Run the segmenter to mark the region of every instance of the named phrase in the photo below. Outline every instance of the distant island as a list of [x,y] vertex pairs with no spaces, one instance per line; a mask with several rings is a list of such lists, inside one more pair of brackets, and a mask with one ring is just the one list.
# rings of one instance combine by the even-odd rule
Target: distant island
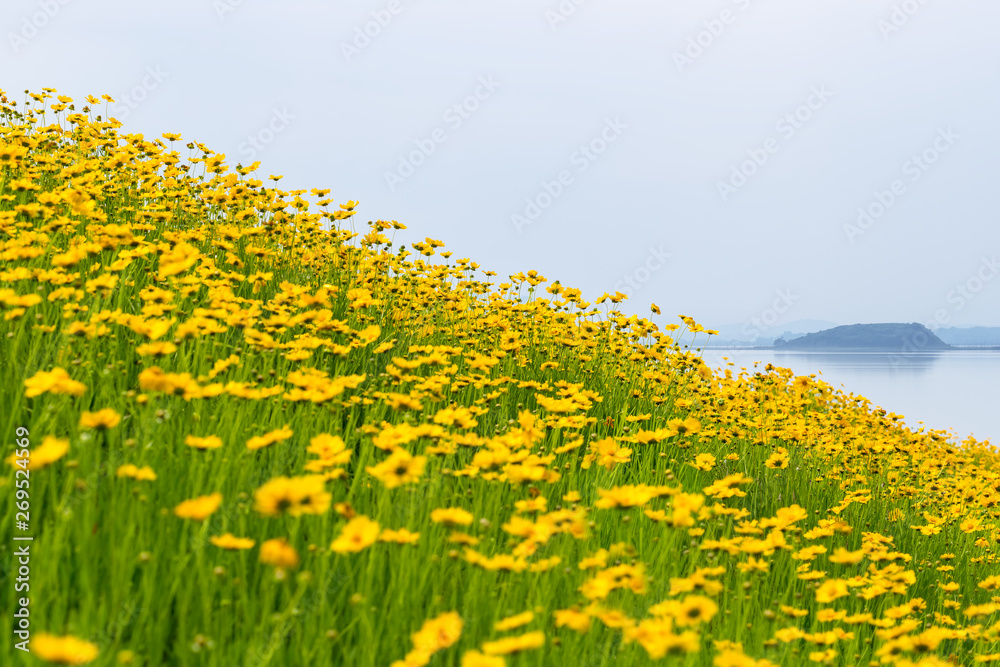
[[809,334],[790,340],[779,338],[774,341],[774,348],[784,350],[926,350],[928,351],[954,349],[951,345],[943,341],[931,330],[919,323],[885,323],[881,324],[860,324],[841,326]]
[[[720,333],[706,341],[705,347],[719,349],[763,349],[816,350],[826,348],[855,350],[864,349],[879,350],[900,349],[900,340],[906,342],[902,349],[921,349],[938,350],[953,349],[1000,349],[1000,327],[979,326],[967,327],[946,327],[930,329],[914,324],[861,324],[846,326],[824,320],[802,319],[770,326],[756,318],[747,322],[713,327]],[[824,337],[798,343],[799,347],[790,344],[811,335]]]

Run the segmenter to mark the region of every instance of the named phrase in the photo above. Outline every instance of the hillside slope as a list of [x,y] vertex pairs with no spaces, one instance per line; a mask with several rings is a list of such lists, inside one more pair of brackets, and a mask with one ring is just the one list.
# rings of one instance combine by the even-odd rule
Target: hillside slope
[[[168,133],[153,141],[102,118],[98,99],[79,105],[45,92],[18,104],[0,95],[0,397],[6,464],[1,480],[0,623],[11,629],[23,595],[30,596],[30,641],[10,631],[0,635],[0,664],[449,666],[683,664],[687,665],[968,664],[998,652],[998,456],[985,442],[951,443],[943,432],[914,432],[866,399],[775,367],[712,372],[693,351],[703,328],[684,316],[681,325],[618,313],[619,294],[594,300],[531,271],[500,279],[468,259],[456,259],[434,238],[399,247],[391,240],[398,221],[358,222],[358,202],[332,206],[328,190],[280,190],[277,179],[256,179],[257,164],[229,169],[222,155]],[[31,537],[30,591],[16,594],[13,537]]]

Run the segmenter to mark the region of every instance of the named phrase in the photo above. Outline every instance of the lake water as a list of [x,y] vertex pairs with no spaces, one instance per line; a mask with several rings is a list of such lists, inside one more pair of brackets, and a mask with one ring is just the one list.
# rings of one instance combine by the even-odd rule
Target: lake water
[[712,368],[726,367],[725,357],[735,365],[734,374],[742,367],[752,369],[754,361],[792,369],[796,375],[818,374],[821,379],[836,388],[864,396],[883,409],[902,415],[907,426],[916,431],[922,424],[928,428],[953,430],[960,441],[970,435],[981,441],[988,439],[993,445],[1000,445],[1000,350],[961,350],[899,354],[852,352],[779,352],[772,350],[704,349],[703,359]]

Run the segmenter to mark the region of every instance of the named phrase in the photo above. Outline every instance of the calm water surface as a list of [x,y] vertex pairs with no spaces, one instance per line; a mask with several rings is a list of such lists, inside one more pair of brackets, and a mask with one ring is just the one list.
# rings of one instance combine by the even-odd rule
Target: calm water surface
[[988,439],[993,445],[1000,445],[1000,351],[984,350],[963,350],[901,354],[850,352],[779,352],[771,350],[710,349],[704,351],[703,358],[711,368],[725,367],[728,362],[735,364],[734,373],[741,367],[752,368],[754,361],[792,369],[796,375],[816,374],[833,387],[869,398],[875,405],[904,416],[906,425],[915,430],[924,424],[927,428],[953,430],[960,440],[972,434],[978,440]]

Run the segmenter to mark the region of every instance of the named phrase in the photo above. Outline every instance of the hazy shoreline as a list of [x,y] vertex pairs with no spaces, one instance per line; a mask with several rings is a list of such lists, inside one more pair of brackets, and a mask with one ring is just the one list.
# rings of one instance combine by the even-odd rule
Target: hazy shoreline
[[1000,352],[1000,346],[952,346],[946,349],[920,350],[910,350],[895,348],[833,348],[786,349],[782,346],[748,346],[726,345],[703,345],[698,348],[706,350],[764,350],[787,354],[808,354],[838,352],[849,353],[896,354],[906,355],[923,354],[937,354],[950,352],[991,351]]

